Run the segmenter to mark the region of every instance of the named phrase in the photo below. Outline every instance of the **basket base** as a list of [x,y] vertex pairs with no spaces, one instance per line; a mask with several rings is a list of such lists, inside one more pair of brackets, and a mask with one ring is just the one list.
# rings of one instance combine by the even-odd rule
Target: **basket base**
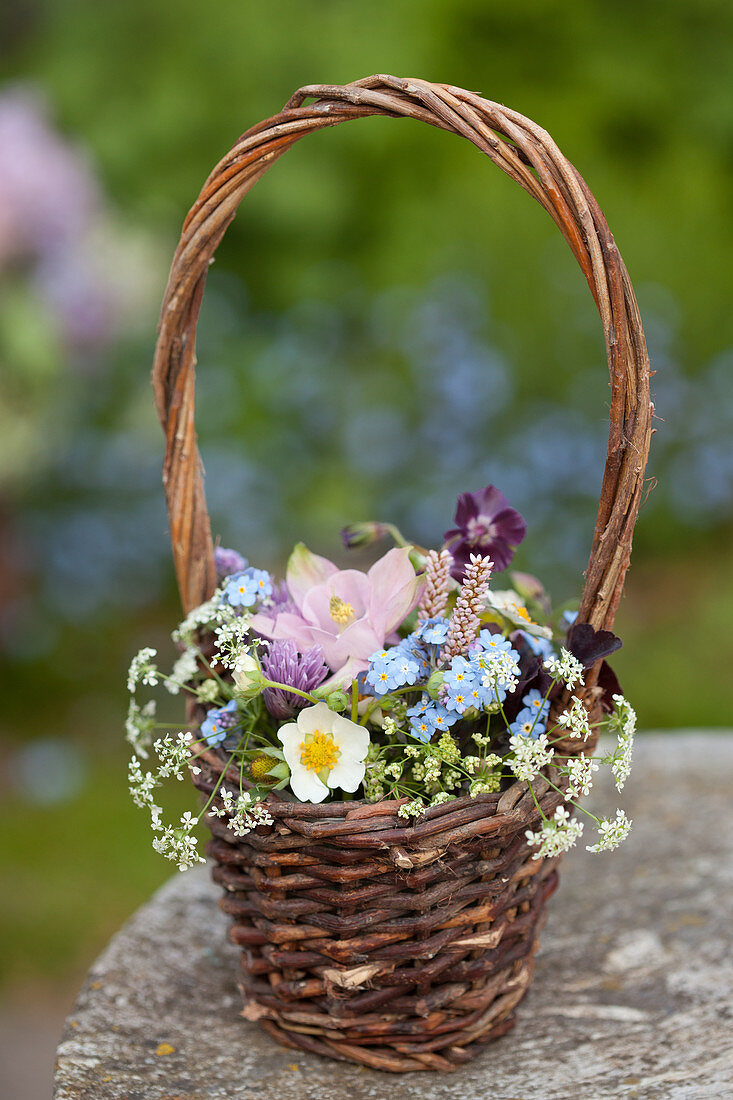
[[[263,1018],[245,1008],[242,1014],[247,1017],[257,1016],[259,1025],[284,1047],[316,1054],[340,1061],[347,1061],[382,1071],[398,1073],[426,1071],[452,1072],[479,1055],[488,1043],[501,1037],[513,1028],[516,1022],[515,1009],[528,990],[534,969],[534,959],[529,957],[517,961],[507,972],[496,976],[503,988],[502,994],[468,1029],[463,1022],[460,1029],[447,1033],[437,1025],[431,1030],[429,1018],[425,1020],[424,1038],[412,1040],[404,1036],[383,1034],[374,1040],[374,1045],[366,1045],[362,1036],[356,1044],[338,1036],[335,1028],[332,1037],[315,1034],[313,1029],[279,1019]],[[240,990],[247,1002],[246,989],[240,983]]]
[[405,827],[390,803],[329,806],[322,820],[308,804],[274,804],[276,823],[236,838],[217,817],[210,822],[214,879],[224,888],[220,906],[232,919],[230,938],[241,950],[240,987],[246,1001],[242,1016],[259,1024],[283,1046],[390,1072],[450,1071],[471,1060],[487,1043],[511,1030],[515,1009],[528,990],[546,902],[558,884],[557,859],[535,859],[522,827],[540,817],[530,793],[517,783],[505,792],[463,799],[426,811],[425,820]]

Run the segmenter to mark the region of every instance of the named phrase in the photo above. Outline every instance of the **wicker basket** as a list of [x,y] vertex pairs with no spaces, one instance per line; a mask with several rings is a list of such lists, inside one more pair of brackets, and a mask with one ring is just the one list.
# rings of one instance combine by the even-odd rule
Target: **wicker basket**
[[[557,884],[556,860],[534,860],[522,834],[538,825],[538,813],[525,783],[516,783],[504,792],[460,799],[428,810],[411,826],[396,815],[395,803],[330,802],[313,806],[270,796],[275,825],[237,840],[217,818],[211,824],[215,879],[224,887],[223,909],[233,917],[232,939],[242,947],[244,1016],[256,1020],[284,1045],[391,1071],[452,1070],[514,1024],[514,1009],[527,990],[545,901]],[[418,119],[467,138],[548,210],[584,272],[603,322],[611,381],[610,434],[598,516],[578,618],[598,629],[611,629],[628,565],[651,435],[648,356],[633,289],[609,229],[587,185],[544,130],[517,113],[460,88],[386,76],[375,76],[348,85],[300,88],[280,114],[249,129],[214,170],[186,219],[163,303],[154,368],[155,399],[166,438],[164,477],[177,577],[185,612],[209,598],[216,585],[213,548],[194,427],[195,332],[208,266],[243,197],[282,153],[303,136],[323,127],[374,114]],[[213,749],[205,754],[197,785],[210,792],[223,760]],[[548,784],[535,786],[545,813],[551,816],[560,797]],[[597,668],[586,677],[585,702],[593,706]]]

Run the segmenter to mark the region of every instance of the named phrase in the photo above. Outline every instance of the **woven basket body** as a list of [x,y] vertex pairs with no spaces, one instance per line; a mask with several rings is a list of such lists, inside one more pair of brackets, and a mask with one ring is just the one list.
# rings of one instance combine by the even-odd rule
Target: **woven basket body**
[[[214,877],[224,888],[222,907],[233,919],[231,938],[242,947],[244,1012],[286,1045],[393,1071],[454,1068],[513,1025],[514,1009],[528,988],[545,901],[557,884],[556,861],[534,859],[523,834],[542,820],[526,784],[517,783],[501,793],[461,798],[427,811],[413,824],[398,817],[395,802],[302,804],[270,795],[274,824],[237,839],[220,819],[211,819]],[[207,599],[216,587],[212,540],[194,428],[195,331],[209,263],[242,198],[280,155],[310,131],[372,114],[414,118],[466,137],[546,209],[564,235],[588,282],[603,324],[611,383],[610,434],[597,521],[578,619],[600,629],[611,629],[628,565],[651,435],[648,358],[633,289],[606,222],[585,183],[544,130],[517,113],[459,88],[377,75],[342,87],[320,86],[300,89],[280,114],[248,130],[213,171],[186,220],[163,303],[154,370],[155,400],[166,437],[164,476],[176,570],[185,612]],[[225,760],[212,749],[204,753],[195,785],[210,794]],[[542,779],[533,785],[544,814],[551,817],[561,796]],[[595,711],[597,668],[587,673],[583,699]],[[568,740],[566,753],[579,750]]]
[[[234,919],[230,937],[242,947],[244,1016],[257,1021],[283,1044],[388,1070],[452,1069],[468,1059],[487,1041],[506,1032],[514,1023],[514,1008],[528,989],[544,903],[557,884],[556,860],[534,860],[523,831],[538,820],[531,794],[518,783],[505,792],[461,799],[428,810],[413,827],[397,816],[393,802],[314,805],[286,802],[272,803],[275,824],[236,841],[223,822],[215,819],[209,853],[216,862],[213,878],[225,888],[222,909]],[[222,759],[211,753],[195,783],[208,795],[221,771]],[[549,814],[559,802],[555,791],[543,796],[543,781],[534,785]]]

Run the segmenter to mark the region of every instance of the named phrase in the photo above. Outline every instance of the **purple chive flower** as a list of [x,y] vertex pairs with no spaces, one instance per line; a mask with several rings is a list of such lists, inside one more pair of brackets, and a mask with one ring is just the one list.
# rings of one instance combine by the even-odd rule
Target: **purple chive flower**
[[[318,645],[307,648],[300,654],[294,641],[288,640],[275,640],[262,652],[261,665],[265,676],[270,680],[290,685],[304,691],[311,691],[323,682],[330,671],[324,662],[323,649]],[[301,696],[279,689],[268,688],[262,693],[268,712],[279,720],[291,718],[299,710],[308,705],[308,701]]]
[[475,492],[467,492],[459,495],[454,520],[456,527],[444,533],[445,545],[453,557],[452,576],[461,582],[471,554],[489,556],[497,572],[507,568],[513,558],[514,550],[526,535],[526,524],[519,512],[512,508],[502,493],[492,485]]
[[243,571],[247,568],[248,562],[237,550],[220,547],[216,547],[214,552],[215,564],[217,575],[221,578],[227,577]]

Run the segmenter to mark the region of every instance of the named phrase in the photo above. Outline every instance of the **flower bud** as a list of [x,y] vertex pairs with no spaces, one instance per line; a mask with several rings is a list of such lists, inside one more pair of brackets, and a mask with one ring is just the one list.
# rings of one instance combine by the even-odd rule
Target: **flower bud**
[[275,758],[263,753],[261,753],[254,757],[250,764],[249,768],[251,777],[255,782],[259,782],[269,775],[271,769],[277,765],[279,761]]
[[344,711],[349,705],[350,701],[346,693],[341,690],[337,690],[329,693],[326,697],[325,701],[330,710],[337,712]]
[[218,699],[220,690],[218,682],[212,678],[207,678],[197,687],[196,692],[197,698],[200,703],[213,703]]
[[342,540],[346,548],[366,547],[371,545],[383,538],[389,533],[389,527],[385,524],[371,521],[354,523],[343,528],[341,532]]
[[513,571],[510,575],[511,582],[519,595],[525,600],[532,600],[537,601],[541,599],[545,593],[543,585],[537,578],[530,574],[523,572]]
[[383,711],[393,711],[401,701],[400,697],[396,695],[388,695],[378,696],[379,702],[379,708]]
[[427,682],[426,687],[427,692],[430,698],[435,702],[438,698],[439,692],[444,680],[444,673],[438,670],[437,670],[432,673]]
[[234,692],[237,696],[246,700],[254,698],[260,694],[266,681],[264,676],[257,662],[251,655],[244,653],[237,660],[233,673]]

